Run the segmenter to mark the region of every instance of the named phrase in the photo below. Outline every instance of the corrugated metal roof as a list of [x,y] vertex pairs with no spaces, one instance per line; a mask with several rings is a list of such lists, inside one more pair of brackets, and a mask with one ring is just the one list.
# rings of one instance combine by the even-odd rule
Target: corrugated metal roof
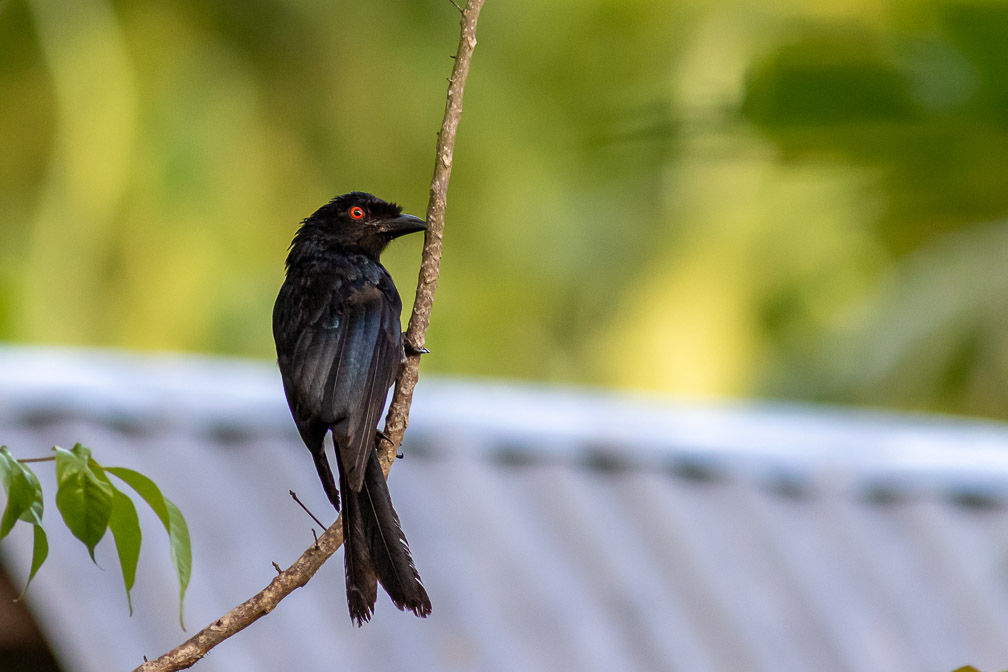
[[[950,670],[968,663],[985,670],[1008,665],[1008,515],[1008,428],[997,423],[780,404],[693,405],[603,392],[423,378],[417,390],[402,460],[393,469],[391,491],[435,611],[427,621],[397,612],[382,594],[373,622],[358,630],[348,620],[339,556],[270,615],[216,649],[195,669],[208,670],[592,670],[785,671]],[[132,467],[153,477],[186,514],[194,541],[194,573],[185,608],[188,627],[198,629],[264,586],[274,573],[271,562],[287,565],[311,543],[311,523],[286,494],[292,488],[324,520],[332,516],[288,414],[275,367],[268,364],[183,356],[144,356],[110,352],[11,348],[0,351],[0,439],[20,456],[43,455],[51,444],[86,443],[102,463]],[[99,545],[99,571],[62,525],[50,500],[46,515],[52,552],[26,598],[66,670],[129,669],[179,643],[174,582],[163,532],[154,516],[140,510],[145,540],[129,618],[111,541]],[[25,574],[31,536],[21,529],[0,545],[4,565],[19,581]],[[51,467],[36,468],[50,497],[54,487]]]

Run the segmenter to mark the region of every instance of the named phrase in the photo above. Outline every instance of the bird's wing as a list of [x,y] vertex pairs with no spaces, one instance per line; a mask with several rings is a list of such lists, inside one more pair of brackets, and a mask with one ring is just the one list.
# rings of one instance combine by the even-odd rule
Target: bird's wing
[[324,301],[308,301],[301,303],[297,320],[302,326],[293,338],[291,356],[280,362],[291,407],[299,423],[320,422],[331,427],[350,486],[356,491],[361,488],[370,451],[373,450],[376,430],[389,388],[393,383],[402,359],[401,330],[399,319],[400,304],[393,285],[386,274],[379,279],[360,277],[343,278]]

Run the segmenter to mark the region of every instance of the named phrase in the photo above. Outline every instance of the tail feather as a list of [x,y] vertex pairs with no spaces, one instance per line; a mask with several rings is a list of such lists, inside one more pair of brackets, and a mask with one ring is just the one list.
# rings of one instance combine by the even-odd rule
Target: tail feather
[[317,471],[322,484],[324,491],[338,513],[340,510],[340,498],[328,460],[326,456],[322,440],[320,438],[317,448],[312,453]]
[[359,494],[350,489],[342,464],[338,463],[343,504],[342,522],[343,530],[347,600],[351,619],[359,626],[371,619],[377,595],[377,579],[370,552]]
[[355,508],[359,508],[374,574],[399,610],[409,609],[418,616],[425,617],[431,613],[431,604],[412,559],[408,544],[393,506],[377,453],[372,451],[369,458],[361,491],[355,494],[358,499]]

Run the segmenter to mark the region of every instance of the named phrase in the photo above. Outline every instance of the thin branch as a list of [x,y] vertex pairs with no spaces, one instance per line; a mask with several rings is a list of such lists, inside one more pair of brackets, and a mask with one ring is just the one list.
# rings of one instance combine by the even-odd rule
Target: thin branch
[[47,456],[49,457],[25,458],[18,458],[17,462],[25,464],[26,463],[35,463],[42,462],[55,461],[56,457],[54,456]]
[[[415,347],[410,352],[419,352],[423,347],[438,277],[441,256],[447,189],[451,171],[454,142],[462,111],[463,90],[476,40],[475,34],[479,13],[485,0],[469,0],[462,13],[460,41],[450,81],[443,124],[438,134],[435,165],[426,217],[428,224],[413,310],[405,336],[406,342]],[[133,672],[166,672],[190,668],[214,647],[273,610],[284,597],[306,584],[322,565],[342,544],[342,523],[339,517],[309,549],[288,568],[279,572],[266,588],[228,612],[171,651],[136,668]],[[418,379],[420,354],[411,354],[400,372],[387,416],[384,432],[389,441],[378,442],[383,448],[380,453],[383,470],[387,476],[406,428],[414,388]]]
[[342,525],[337,520],[319,539],[317,546],[313,545],[291,566],[274,577],[266,588],[231,610],[171,651],[156,659],[143,663],[133,672],[162,672],[186,669],[192,666],[214,647],[247,627],[274,609],[281,600],[298,588],[304,586],[323,564],[343,544]]
[[[448,184],[451,174],[454,142],[461,117],[464,86],[468,75],[471,58],[477,42],[476,35],[477,20],[484,0],[469,0],[462,12],[460,40],[449,84],[443,123],[438,135],[435,164],[426,216],[427,226],[415,300],[405,337],[413,353],[423,350],[439,274]],[[383,470],[387,476],[407,426],[414,388],[418,380],[420,354],[409,354],[396,382],[395,391],[386,418],[384,434],[390,441],[382,443],[383,449],[380,454]]]
[[294,500],[313,520],[321,529],[326,529],[326,527],[300,500],[296,494],[293,490],[289,490],[289,494]]

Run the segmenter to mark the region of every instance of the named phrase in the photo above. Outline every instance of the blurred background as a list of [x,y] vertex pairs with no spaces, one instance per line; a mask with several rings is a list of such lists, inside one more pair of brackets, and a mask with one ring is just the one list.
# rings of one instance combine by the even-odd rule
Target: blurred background
[[[444,257],[424,371],[653,390],[689,398],[757,397],[794,398],[1008,417],[1008,324],[1003,307],[1008,299],[1008,3],[979,1],[734,3],[583,0],[559,10],[550,3],[510,0],[487,6],[468,89],[449,198]],[[422,215],[457,32],[457,13],[447,0],[347,3],[301,1],[189,2],[6,0],[0,14],[0,340],[160,351],[198,351],[272,360],[270,317],[288,243],[300,220],[337,193],[366,189]],[[409,304],[420,250],[419,239],[398,241],[385,257]]]
[[[816,671],[1002,669],[1008,657],[1008,427],[1004,423],[876,411],[880,408],[1008,418],[1008,3],[956,0],[780,3],[490,0],[483,11],[449,191],[442,271],[410,430],[390,486],[436,612],[425,622],[400,614],[382,597],[373,623],[358,631],[346,619],[341,559],[328,563],[313,585],[199,664],[206,670],[296,669],[447,670],[691,670]],[[0,344],[0,440],[21,457],[81,441],[103,462],[149,473],[187,515],[195,548],[186,622],[200,628],[267,582],[311,542],[309,522],[287,497],[292,486],[316,512],[329,511],[283,402],[269,324],[287,247],[300,221],[338,193],[365,189],[423,215],[459,16],[448,0],[347,2],[283,1],[0,0]],[[148,511],[132,618],[127,617],[110,540],[99,546],[101,573],[55,518],[53,473],[40,465],[52,551],[23,604],[10,602],[26,578],[32,537],[21,525],[0,545],[0,671],[127,669],[177,644],[176,587],[156,519]],[[416,236],[398,240],[384,256],[410,308],[422,243]]]

